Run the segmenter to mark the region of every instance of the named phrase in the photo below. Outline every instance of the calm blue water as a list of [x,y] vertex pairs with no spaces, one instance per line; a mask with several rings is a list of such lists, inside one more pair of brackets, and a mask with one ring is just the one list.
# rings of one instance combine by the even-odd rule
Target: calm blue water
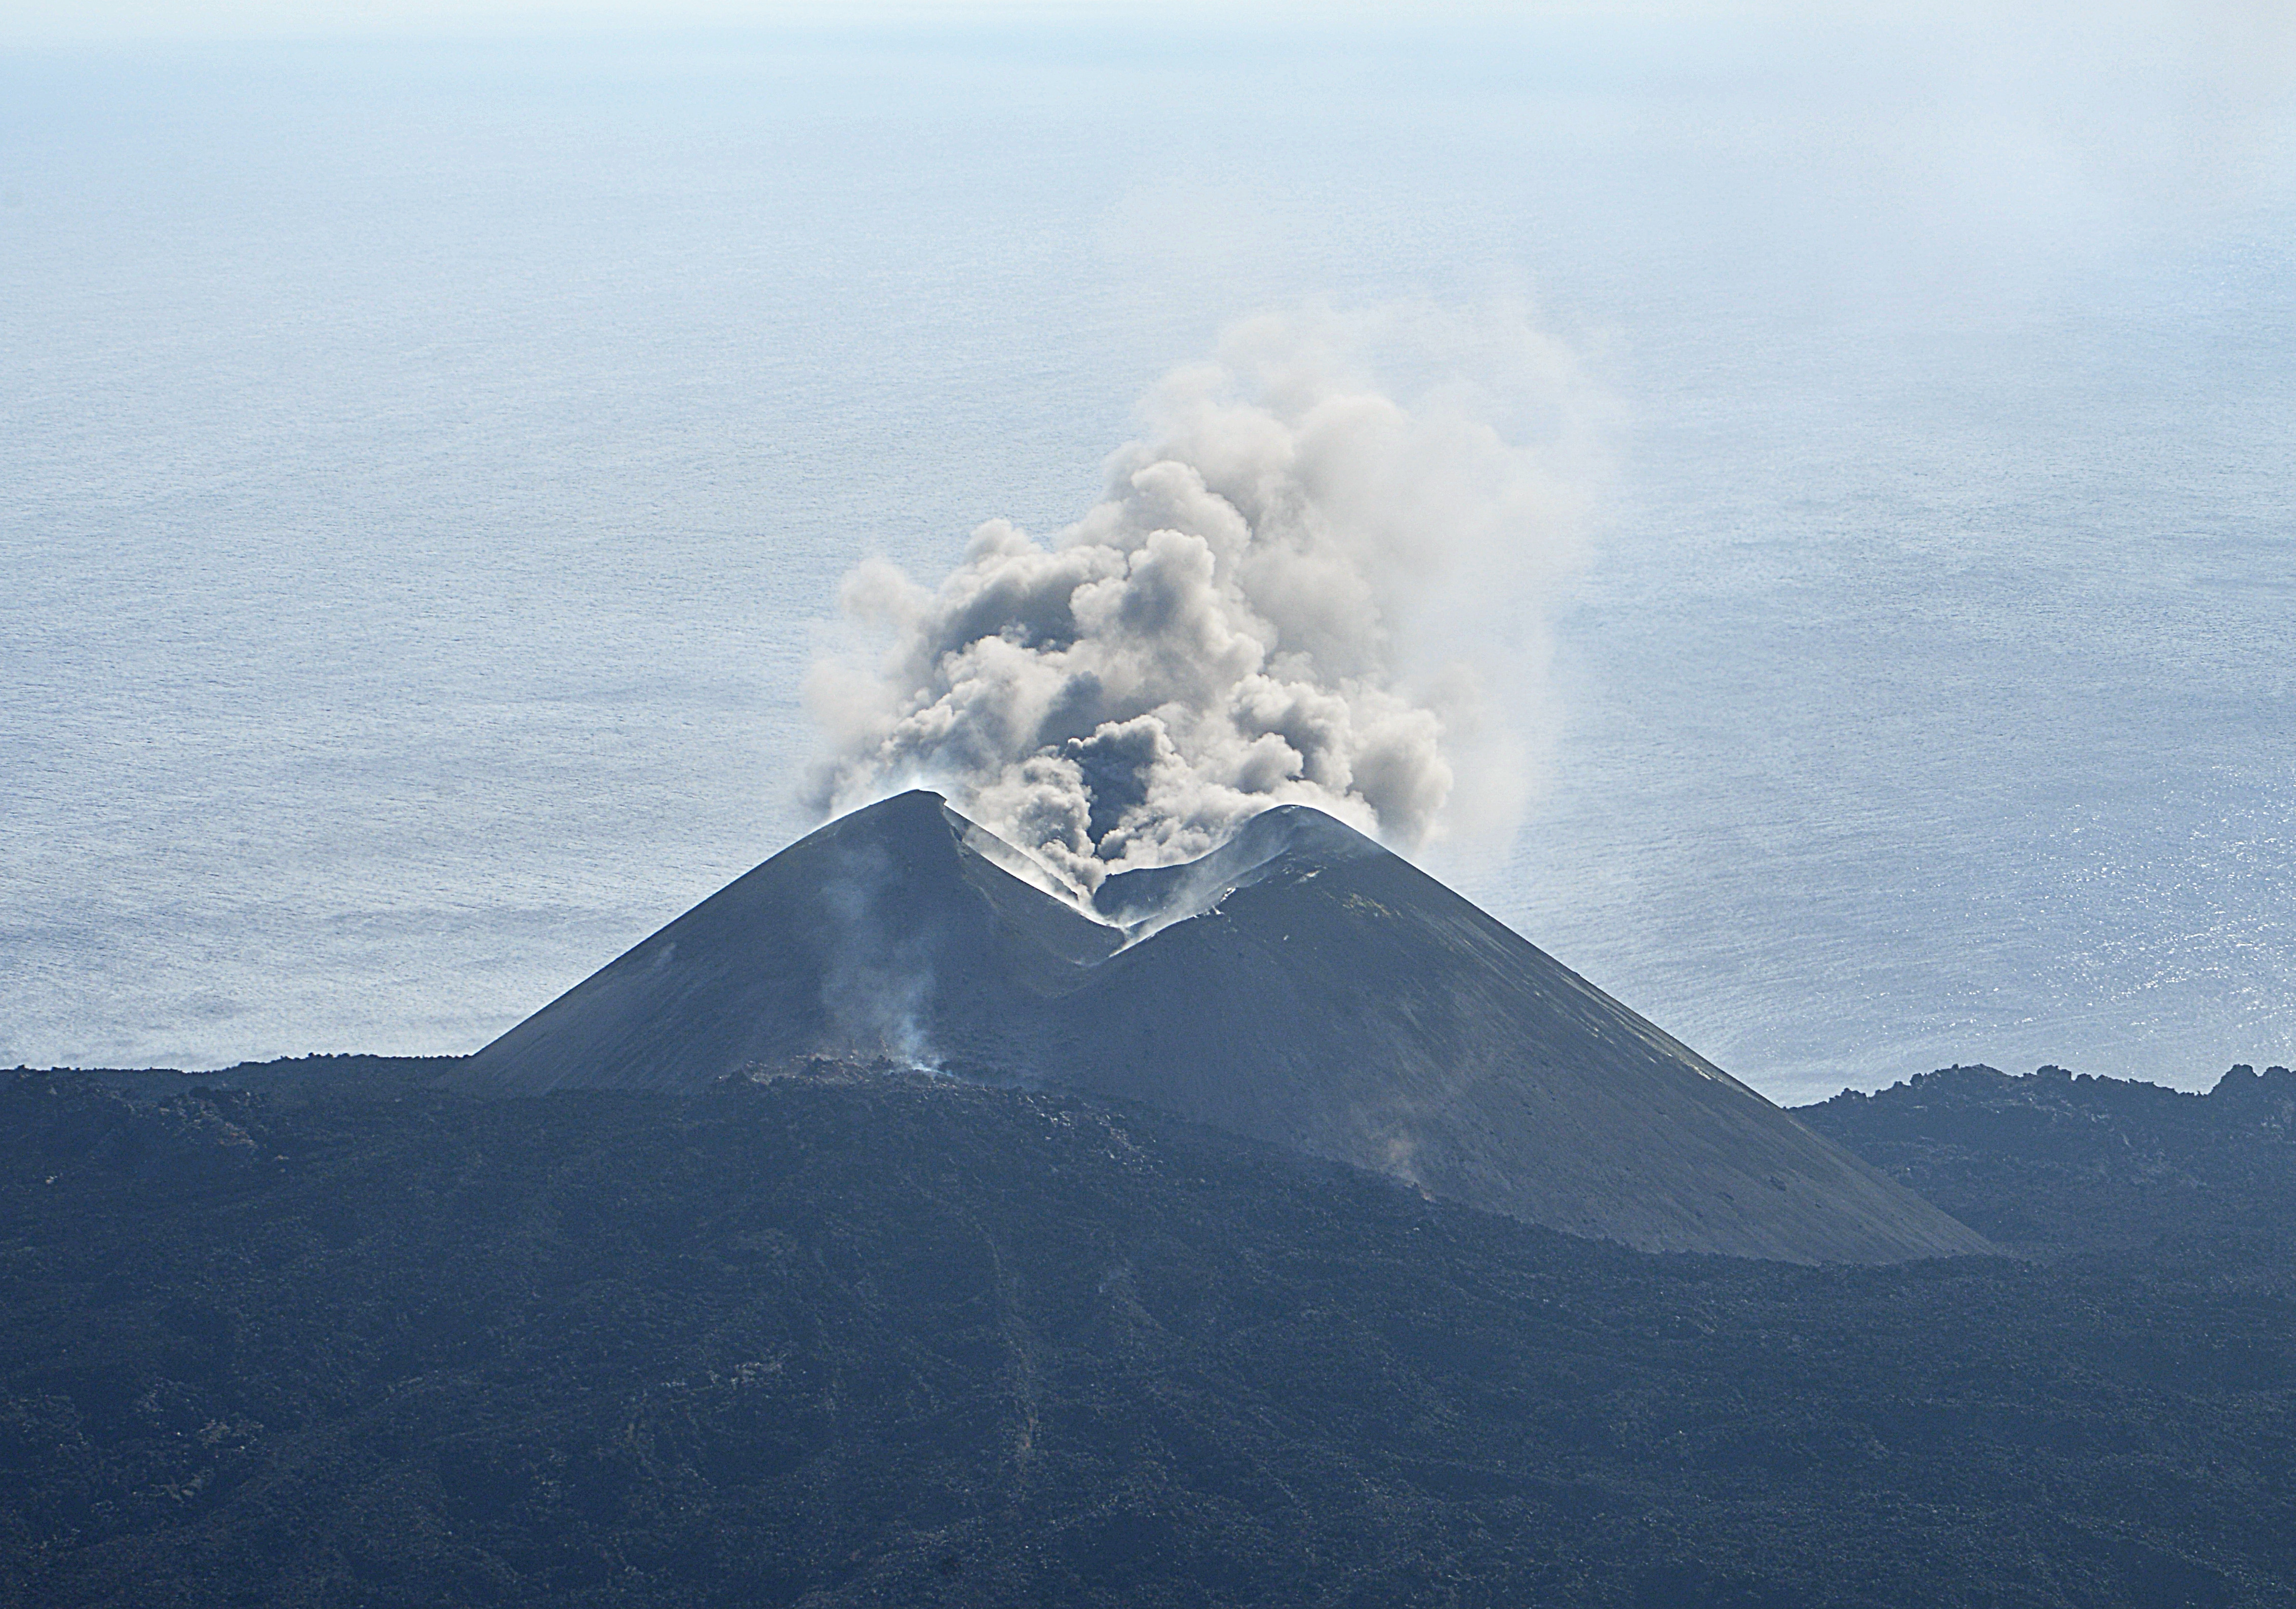
[[1522,601],[1554,626],[1554,666],[1515,697],[1541,750],[1540,790],[1513,847],[1462,849],[1433,864],[1546,948],[1764,1089],[1787,1099],[1977,1058],[2204,1083],[2230,1061],[2296,1061],[2296,770],[2289,624],[2296,596],[2296,147],[2280,57],[2191,42],[2169,69],[2120,41],[1768,34],[1739,29],[1327,37],[981,33],[543,45],[181,49],[0,57],[0,1062],[218,1064],[310,1049],[467,1050],[807,827],[795,784],[812,746],[797,694],[845,567],[872,551],[934,573],[992,513],[1049,529],[1082,511],[1144,389],[1242,314],[1303,305],[1531,299],[1607,400],[1609,460],[1585,571],[1562,595]]

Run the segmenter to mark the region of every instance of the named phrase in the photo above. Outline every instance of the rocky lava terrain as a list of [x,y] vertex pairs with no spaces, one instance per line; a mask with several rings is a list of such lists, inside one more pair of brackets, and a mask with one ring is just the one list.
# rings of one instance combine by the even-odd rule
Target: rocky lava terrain
[[1997,1239],[2047,1252],[1830,1268],[1628,1250],[1426,1197],[1405,1183],[1118,1103],[814,1059],[732,1076],[685,1094],[586,1089],[482,1101],[431,1088],[441,1067],[340,1058],[237,1071],[228,1079],[22,1073],[0,1096],[0,1603],[25,1605],[1471,1605],[2137,1606],[2284,1605],[2296,1599],[2296,1177],[2286,1072],[2236,1076],[2207,1098],[2097,1081],[1960,1070],[1799,1114]]

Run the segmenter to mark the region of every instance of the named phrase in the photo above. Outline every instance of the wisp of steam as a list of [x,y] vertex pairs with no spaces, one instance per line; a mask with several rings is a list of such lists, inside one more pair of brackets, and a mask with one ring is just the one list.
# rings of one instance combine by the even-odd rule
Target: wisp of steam
[[975,531],[956,569],[931,587],[875,559],[847,576],[842,607],[891,642],[874,668],[837,660],[816,666],[808,695],[831,741],[811,802],[833,813],[913,784],[939,788],[956,808],[1089,891],[1113,870],[1190,860],[1216,846],[1244,818],[1279,802],[1312,804],[1406,851],[1443,833],[1507,824],[1522,792],[1525,743],[1542,710],[1543,615],[1553,579],[1574,560],[1584,497],[1587,407],[1568,354],[1519,317],[1389,311],[1259,318],[1230,330],[1214,361],[1174,371],[1141,404],[1144,433],[1109,458],[1104,497],[1049,540],[994,518]]

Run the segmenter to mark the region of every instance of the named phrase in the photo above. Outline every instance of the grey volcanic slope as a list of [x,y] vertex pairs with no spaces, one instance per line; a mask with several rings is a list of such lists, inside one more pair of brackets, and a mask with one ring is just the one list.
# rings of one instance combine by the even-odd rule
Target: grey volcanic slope
[[819,1052],[891,1052],[988,1080],[1062,1085],[1381,1170],[1437,1195],[1565,1230],[1654,1250],[1706,1251],[1804,1261],[1880,1261],[1988,1250],[1983,1238],[1831,1144],[1406,861],[1323,814],[1297,806],[1268,810],[1202,861],[1110,878],[1089,913],[1025,857],[923,792],[910,792],[833,822],[730,885],[478,1053],[450,1081],[468,1090],[517,1093],[569,1086],[694,1088],[739,1067]]
[[697,1089],[733,1069],[820,1052],[924,1057],[954,1042],[985,1048],[1005,1025],[1025,1023],[1123,943],[1123,933],[1004,868],[1031,868],[1030,859],[947,809],[939,796],[917,791],[834,820],[746,874],[486,1047],[446,1082],[473,1093],[536,1093],[563,1087]]

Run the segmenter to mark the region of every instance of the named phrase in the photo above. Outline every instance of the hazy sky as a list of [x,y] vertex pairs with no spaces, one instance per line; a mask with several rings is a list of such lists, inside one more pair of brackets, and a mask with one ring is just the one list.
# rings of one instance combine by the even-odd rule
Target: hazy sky
[[[1410,6],[1372,4],[1151,4],[1144,0],[762,0],[749,4],[707,0],[465,0],[458,4],[407,0],[88,0],[78,4],[18,4],[0,11],[12,39],[217,39],[526,33],[602,29],[629,30],[852,23],[900,27],[950,22],[1030,25],[1091,19],[1195,23],[1220,18],[1278,21],[1295,26],[1326,25],[1386,17],[1443,18],[1480,23],[1500,19],[1597,17],[1658,21],[1694,18],[1813,15],[1823,7],[1736,0],[1652,0],[1647,4],[1570,0],[1526,4],[1487,4],[1437,0]],[[1865,17],[1931,14],[1933,8],[1871,4],[1856,8]]]

